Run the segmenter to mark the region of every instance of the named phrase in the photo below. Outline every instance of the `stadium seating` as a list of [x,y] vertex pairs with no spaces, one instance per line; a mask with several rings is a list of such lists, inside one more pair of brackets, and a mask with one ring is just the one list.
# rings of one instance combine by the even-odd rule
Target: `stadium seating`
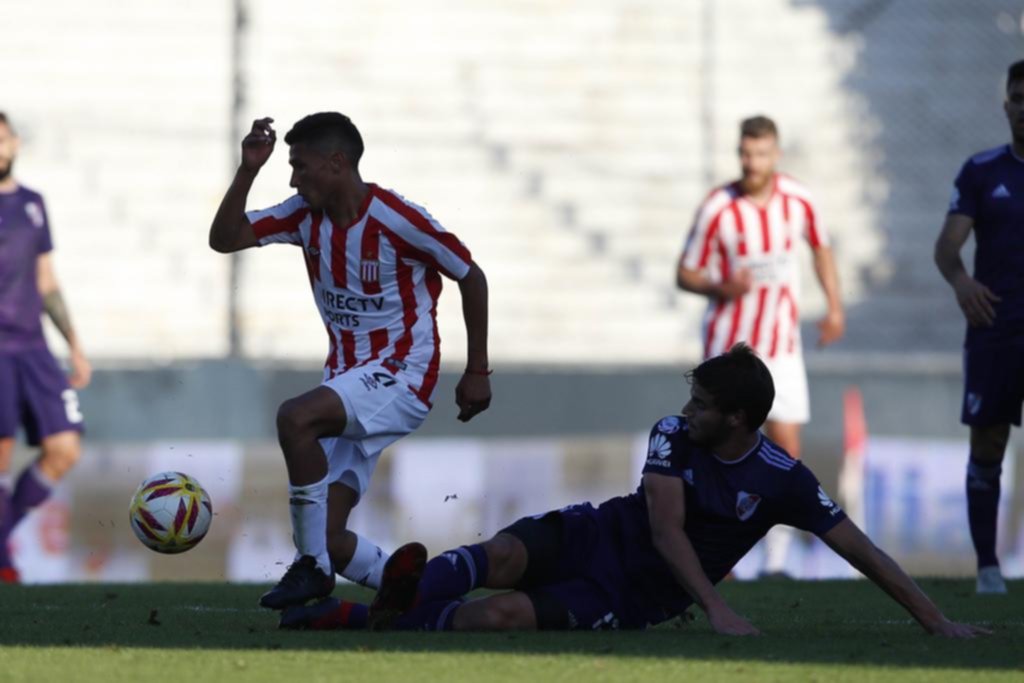
[[[1002,2],[934,2],[928,14],[891,2],[880,17],[856,16],[840,1],[734,0],[729,3],[533,0],[499,3],[382,0],[372,3],[248,0],[241,46],[243,95],[239,126],[261,114],[275,116],[280,131],[311,110],[338,109],[352,115],[367,140],[364,175],[422,204],[469,245],[489,276],[492,296],[492,356],[496,362],[603,364],[669,363],[697,356],[702,301],[674,292],[674,265],[696,206],[709,187],[734,176],[736,123],[757,111],[776,117],[782,130],[786,169],[814,189],[835,244],[851,322],[846,350],[955,349],[961,326],[955,306],[931,265],[930,253],[951,178],[966,153],[1003,140],[998,111],[999,79],[1011,52],[979,52],[957,64],[903,36],[945,36],[952,16],[959,34],[984,35]],[[11,31],[0,55],[19,64],[5,75],[5,107],[19,124],[25,141],[19,175],[48,196],[61,277],[88,348],[100,359],[167,359],[228,353],[229,259],[206,249],[207,227],[234,166],[230,3],[80,3],[52,0],[4,8],[11,26],[47,26],[48,41],[32,31]],[[295,250],[276,248],[240,257],[237,290],[243,352],[251,357],[317,360],[324,354],[324,339]],[[253,205],[272,204],[288,195],[285,155],[278,153],[253,191]],[[464,354],[458,296],[442,300],[441,325],[448,363],[459,364]],[[806,267],[803,303],[807,317],[821,312],[821,298]],[[984,96],[948,101],[948,86]]]

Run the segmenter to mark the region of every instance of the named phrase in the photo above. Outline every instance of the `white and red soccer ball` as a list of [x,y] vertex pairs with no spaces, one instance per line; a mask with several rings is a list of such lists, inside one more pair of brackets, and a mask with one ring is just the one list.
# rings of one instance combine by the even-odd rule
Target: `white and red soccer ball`
[[130,524],[135,534],[144,545],[158,553],[175,554],[189,550],[199,543],[208,531],[212,520],[212,504],[209,496],[196,479],[182,473],[170,471],[155,474],[141,483],[133,496],[130,507]]

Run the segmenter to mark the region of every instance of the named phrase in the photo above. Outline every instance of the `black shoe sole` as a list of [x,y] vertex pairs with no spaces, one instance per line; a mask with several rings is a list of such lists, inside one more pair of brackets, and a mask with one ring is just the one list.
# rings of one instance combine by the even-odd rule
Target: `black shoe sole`
[[418,588],[427,560],[427,550],[421,543],[413,542],[402,546],[389,558],[384,568],[381,586],[370,607],[368,617],[368,630],[386,630],[390,628],[397,617],[411,608],[415,600]]

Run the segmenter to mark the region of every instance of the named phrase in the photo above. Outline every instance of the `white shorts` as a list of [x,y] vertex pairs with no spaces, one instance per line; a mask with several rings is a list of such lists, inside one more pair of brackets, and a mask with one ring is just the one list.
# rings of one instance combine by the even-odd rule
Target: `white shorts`
[[336,392],[342,400],[348,418],[343,434],[337,437],[326,437],[319,440],[328,460],[329,482],[345,484],[362,496],[368,487],[379,456],[386,447],[418,428],[429,412],[429,408],[416,397],[408,386],[378,363],[369,363],[326,380],[321,384]]
[[802,354],[799,350],[793,354],[780,355],[773,359],[763,359],[773,378],[775,389],[775,398],[773,406],[768,416],[768,420],[784,423],[797,424],[806,424],[810,417],[808,382]]

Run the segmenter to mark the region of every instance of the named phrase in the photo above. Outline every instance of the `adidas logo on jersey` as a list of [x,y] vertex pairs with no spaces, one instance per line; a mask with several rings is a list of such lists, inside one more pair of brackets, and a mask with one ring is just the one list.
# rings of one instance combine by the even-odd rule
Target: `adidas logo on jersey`
[[831,515],[836,515],[840,510],[839,506],[835,504],[819,484],[818,491],[818,495],[819,503],[824,507],[829,509]]
[[1001,184],[992,192],[991,197],[994,198],[1010,198],[1011,194],[1004,184]]

